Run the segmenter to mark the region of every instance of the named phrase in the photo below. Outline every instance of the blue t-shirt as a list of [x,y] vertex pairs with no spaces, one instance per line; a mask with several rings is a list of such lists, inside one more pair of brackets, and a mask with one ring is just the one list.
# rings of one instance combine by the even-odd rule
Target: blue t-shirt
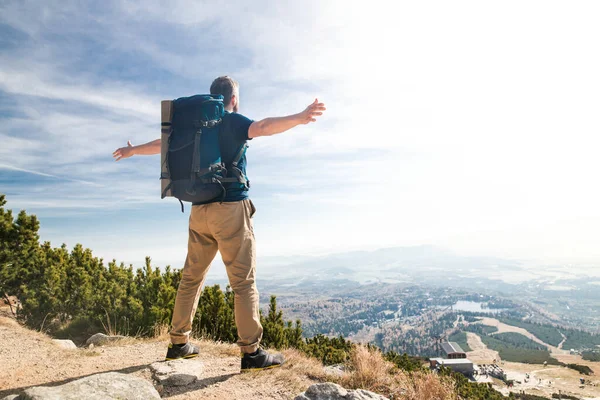
[[[249,140],[252,140],[248,136],[248,131],[250,126],[254,121],[238,113],[230,113],[226,111],[222,121],[219,140],[220,141],[221,159],[228,168],[233,161],[241,147]],[[199,203],[192,203],[195,205],[206,204],[216,202],[231,202],[240,201],[248,198],[248,190],[239,187],[239,184],[229,183],[223,183],[227,193],[222,201],[220,196],[210,201]],[[237,165],[246,177],[246,169],[247,161],[245,153]]]

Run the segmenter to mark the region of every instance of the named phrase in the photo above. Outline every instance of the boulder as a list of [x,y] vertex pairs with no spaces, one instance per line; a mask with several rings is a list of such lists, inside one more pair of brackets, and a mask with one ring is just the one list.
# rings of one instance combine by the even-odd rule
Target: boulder
[[325,366],[323,371],[327,374],[340,376],[344,374],[345,368],[343,364],[334,364],[336,365]]
[[150,365],[150,368],[153,374],[154,379],[161,385],[166,386],[183,386],[191,384],[195,382],[200,378],[203,371],[203,363],[197,360],[185,360],[182,359],[178,360],[157,362]]
[[20,400],[77,400],[81,399],[92,400],[142,400],[161,399],[158,393],[151,383],[141,378],[125,374],[114,372],[109,372],[90,376],[59,386],[53,387],[34,387],[26,390],[17,398]]
[[306,391],[295,398],[295,400],[389,400],[387,398],[372,392],[360,389],[358,390],[347,390],[339,385],[329,382],[325,383],[322,383],[311,385]]
[[17,400],[19,399],[19,395],[10,395],[8,396],[7,396],[1,399],[2,400]]
[[77,349],[77,346],[70,340],[53,339],[53,342],[57,344],[59,346],[66,349]]
[[118,335],[110,336],[101,333],[97,333],[92,336],[86,341],[86,345],[90,345],[99,346],[115,341],[120,340],[125,338],[125,336]]

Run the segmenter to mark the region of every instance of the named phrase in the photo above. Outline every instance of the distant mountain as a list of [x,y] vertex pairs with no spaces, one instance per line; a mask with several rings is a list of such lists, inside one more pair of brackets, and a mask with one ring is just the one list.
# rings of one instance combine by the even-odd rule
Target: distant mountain
[[294,263],[293,257],[285,257],[278,262],[277,257],[271,257],[267,263],[259,262],[260,278],[264,279],[292,281],[301,282],[319,280],[343,279],[363,283],[382,281],[389,282],[415,282],[421,280],[425,277],[436,280],[441,278],[445,280],[462,276],[470,278],[484,276],[491,270],[497,269],[508,270],[518,270],[522,268],[519,262],[487,257],[466,257],[457,255],[445,249],[434,246],[425,245],[423,246],[386,248],[373,251],[359,251],[327,255],[323,256],[298,258]]

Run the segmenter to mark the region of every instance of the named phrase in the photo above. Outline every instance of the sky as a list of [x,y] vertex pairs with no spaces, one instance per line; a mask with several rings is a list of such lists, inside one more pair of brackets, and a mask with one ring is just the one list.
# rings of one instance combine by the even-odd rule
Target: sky
[[156,264],[180,267],[186,253],[189,206],[182,215],[177,199],[160,199],[160,156],[138,156],[114,163],[111,153],[129,140],[137,145],[160,137],[160,101],[206,92],[215,76],[230,75],[240,82],[240,113],[255,120],[300,112],[317,97],[328,109],[318,122],[272,137],[258,138],[249,143],[247,172],[252,183],[251,197],[258,210],[254,219],[259,257],[319,254],[397,246],[438,245],[466,255],[483,255],[585,266],[600,264],[600,112],[599,2],[593,1],[453,1],[392,2],[304,1],[134,1],[18,1],[0,2],[0,193],[7,194],[8,208],[36,214],[41,222],[40,239],[71,247],[80,242],[102,258],[140,265],[148,255]]

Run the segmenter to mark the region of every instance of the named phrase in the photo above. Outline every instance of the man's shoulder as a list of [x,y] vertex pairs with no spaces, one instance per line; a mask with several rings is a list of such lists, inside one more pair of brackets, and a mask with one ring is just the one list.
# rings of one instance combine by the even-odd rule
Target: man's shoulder
[[233,112],[233,113],[229,112],[225,112],[225,114],[223,117],[223,121],[236,124],[251,123],[253,122],[253,120],[245,116],[245,115]]
[[226,113],[223,118],[224,131],[226,132],[226,135],[231,135],[235,140],[242,141],[251,140],[248,136],[249,129],[254,121],[241,114],[235,113]]

